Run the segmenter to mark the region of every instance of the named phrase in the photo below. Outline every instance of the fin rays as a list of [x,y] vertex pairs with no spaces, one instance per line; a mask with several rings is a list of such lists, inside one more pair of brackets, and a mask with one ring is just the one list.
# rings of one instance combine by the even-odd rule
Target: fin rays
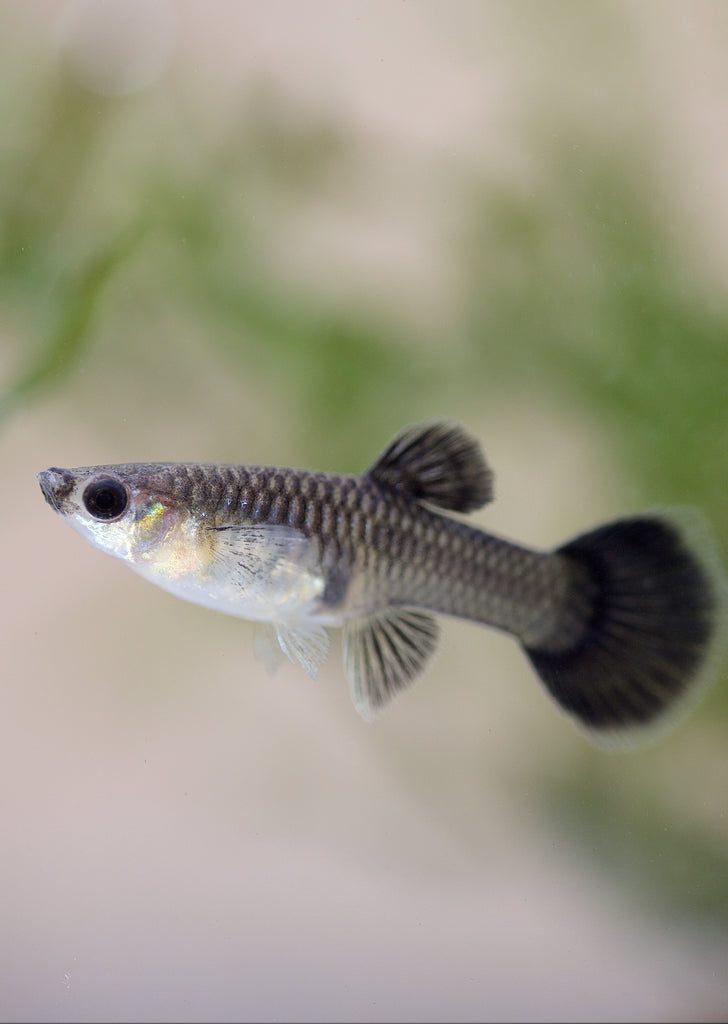
[[429,614],[408,609],[390,609],[363,619],[353,620],[344,628],[344,663],[355,706],[365,718],[370,718],[398,693],[409,685],[422,670],[434,651],[439,633],[436,621]]
[[485,461],[478,443],[457,425],[436,421],[405,430],[396,437],[369,470],[368,475],[379,483],[403,492],[408,497],[425,501],[441,508],[464,513],[480,508],[491,500],[493,495],[492,474]]

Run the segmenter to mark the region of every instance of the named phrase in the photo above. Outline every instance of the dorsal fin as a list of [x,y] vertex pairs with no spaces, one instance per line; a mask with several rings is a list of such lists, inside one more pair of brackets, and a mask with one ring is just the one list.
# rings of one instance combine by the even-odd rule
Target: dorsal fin
[[396,437],[368,471],[367,475],[378,482],[412,497],[452,511],[467,512],[481,507],[492,499],[492,474],[485,461],[478,443],[457,425],[439,420],[406,429]]

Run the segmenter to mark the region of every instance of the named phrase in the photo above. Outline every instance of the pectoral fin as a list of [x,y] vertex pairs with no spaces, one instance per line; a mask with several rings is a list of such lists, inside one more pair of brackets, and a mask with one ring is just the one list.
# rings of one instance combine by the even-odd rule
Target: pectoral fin
[[311,540],[295,529],[286,525],[257,525],[210,528],[212,555],[208,574],[212,581],[199,601],[255,621],[284,622],[306,622],[311,609],[324,592],[325,580],[320,568],[316,549]]
[[423,669],[436,646],[439,631],[435,619],[430,615],[412,610],[390,609],[368,617],[351,621],[344,629],[344,662],[354,704],[363,717],[369,719],[398,693],[409,685]]

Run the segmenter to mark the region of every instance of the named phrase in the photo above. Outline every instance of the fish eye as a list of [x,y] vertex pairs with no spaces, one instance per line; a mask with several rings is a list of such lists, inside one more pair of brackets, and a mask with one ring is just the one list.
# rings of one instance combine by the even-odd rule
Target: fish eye
[[123,484],[116,479],[108,477],[95,480],[88,485],[83,494],[83,503],[88,512],[96,519],[108,521],[115,519],[121,516],[129,504],[127,491]]

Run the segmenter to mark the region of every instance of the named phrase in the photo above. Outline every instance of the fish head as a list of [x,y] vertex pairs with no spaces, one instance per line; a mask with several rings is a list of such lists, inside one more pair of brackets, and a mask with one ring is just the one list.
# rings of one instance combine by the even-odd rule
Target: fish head
[[[121,465],[69,469],[51,468],[38,474],[38,481],[48,504],[73,528],[93,545],[109,554],[139,566],[164,565],[166,571],[179,575],[198,566],[196,556],[198,545],[190,543],[195,524],[185,503],[168,488],[156,486],[153,467],[145,467],[145,473],[136,465],[125,466]],[[195,566],[186,566],[191,556],[195,558]]]

